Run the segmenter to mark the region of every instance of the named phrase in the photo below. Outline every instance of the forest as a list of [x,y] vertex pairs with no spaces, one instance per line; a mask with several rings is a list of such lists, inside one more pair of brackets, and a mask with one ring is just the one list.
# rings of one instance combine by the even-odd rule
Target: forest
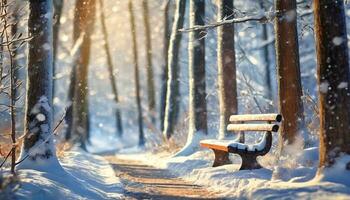
[[350,3],[346,0],[71,0],[0,0],[0,200],[137,199],[350,199],[350,68],[349,64],[350,26]]

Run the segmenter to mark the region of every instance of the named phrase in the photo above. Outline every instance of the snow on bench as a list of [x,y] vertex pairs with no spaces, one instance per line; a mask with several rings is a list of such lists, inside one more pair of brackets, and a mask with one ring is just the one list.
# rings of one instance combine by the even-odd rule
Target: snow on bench
[[[219,166],[232,163],[229,159],[229,153],[234,153],[240,155],[242,159],[242,164],[240,170],[250,169],[258,169],[262,166],[257,162],[256,157],[259,156],[263,156],[267,154],[271,148],[272,144],[272,132],[277,132],[279,128],[278,123],[282,121],[282,116],[278,114],[257,114],[255,115],[232,115],[230,118],[230,122],[234,122],[237,124],[230,124],[226,127],[228,131],[251,131],[260,132],[264,131],[265,133],[262,139],[258,143],[254,144],[245,144],[244,141],[240,141],[241,136],[234,140],[202,140],[199,144],[203,147],[213,149],[215,156],[213,167]],[[250,123],[255,121],[261,123]],[[242,124],[245,122],[249,122],[249,124]]]

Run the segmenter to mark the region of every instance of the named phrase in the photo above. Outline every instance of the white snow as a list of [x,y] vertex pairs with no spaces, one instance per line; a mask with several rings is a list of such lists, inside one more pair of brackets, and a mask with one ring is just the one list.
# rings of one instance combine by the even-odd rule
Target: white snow
[[328,81],[324,81],[320,83],[319,87],[319,91],[322,93],[327,93],[329,88],[329,84]]
[[350,155],[344,155],[338,158],[337,157],[335,164],[330,168],[326,168],[321,170],[317,177],[316,176],[315,180],[322,181],[327,181],[334,182],[346,185],[350,187],[350,171],[346,169],[346,166],[349,165],[350,161]]
[[342,82],[336,87],[339,89],[343,89],[348,87],[348,82]]
[[205,135],[203,132],[199,131],[195,131],[189,130],[188,138],[186,143],[185,145],[179,152],[174,155],[175,157],[180,156],[188,156],[192,154],[198,150],[199,148],[199,144],[201,140],[205,139],[210,136]]
[[37,120],[41,122],[44,121],[45,121],[46,118],[44,114],[39,113],[39,114],[36,115]]
[[212,139],[209,139],[205,140],[201,140],[200,143],[209,144],[217,145],[222,146],[228,146],[233,143],[237,141],[233,140],[220,140]]
[[43,16],[48,19],[52,19],[52,12],[48,12]]
[[342,44],[344,41],[342,37],[334,37],[332,41],[334,45],[338,46]]
[[[338,178],[342,176],[342,182],[330,180],[329,177],[334,177],[334,173],[325,172],[322,180],[317,175],[314,179],[317,170],[318,162],[318,148],[305,149],[300,155],[294,155],[296,163],[279,163],[275,161],[275,157],[270,153],[257,160],[266,168],[255,170],[250,170],[238,171],[241,161],[239,157],[235,156],[230,157],[234,164],[217,167],[211,167],[214,158],[213,153],[209,150],[202,150],[195,153],[190,156],[184,156],[174,157],[168,154],[138,153],[134,155],[116,155],[123,159],[138,159],[146,164],[159,168],[165,169],[182,178],[195,184],[207,186],[211,190],[217,191],[222,194],[222,197],[237,199],[328,199],[332,196],[332,199],[349,199],[350,191],[350,186],[349,182],[350,178],[350,173],[338,169],[336,164],[336,169],[330,171],[335,172]],[[343,158],[338,162],[340,166],[344,166],[343,164],[348,161],[350,157],[348,156]]]
[[263,137],[259,142],[260,143],[252,144],[244,144],[239,142],[239,137],[233,140],[217,140],[213,139],[201,140],[200,143],[210,144],[222,146],[237,148],[242,150],[246,149],[249,151],[259,151],[263,150],[266,144],[266,132]]
[[55,146],[53,139],[53,134],[50,129],[51,125],[44,121],[50,122],[52,117],[51,114],[52,110],[50,105],[46,96],[41,96],[38,101],[34,106],[30,113],[34,115],[36,119],[29,122],[29,127],[30,129],[28,134],[32,134],[36,133],[40,130],[41,135],[33,146],[29,150],[25,149],[23,144],[21,153],[17,162],[21,162],[15,167],[18,169],[34,169],[45,172],[48,170],[53,168],[62,171],[62,168],[57,160]]
[[44,45],[42,46],[44,50],[48,51],[51,50],[51,45],[48,43],[44,43],[46,44],[42,44]]
[[108,163],[102,157],[89,154],[78,150],[74,150],[65,153],[62,160],[60,160],[63,169],[51,168],[44,172],[30,169],[24,169],[19,171],[19,175],[21,182],[20,189],[15,193],[17,198],[21,200],[29,199],[42,200],[50,199],[51,200],[62,199],[67,200],[74,199],[121,199],[123,191],[119,180],[115,175],[113,170]]

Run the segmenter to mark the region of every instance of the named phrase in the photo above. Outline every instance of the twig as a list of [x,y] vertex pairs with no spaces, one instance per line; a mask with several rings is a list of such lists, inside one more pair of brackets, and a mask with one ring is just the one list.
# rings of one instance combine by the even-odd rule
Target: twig
[[203,30],[217,28],[215,27],[226,25],[237,23],[242,23],[250,21],[255,21],[261,23],[266,23],[270,20],[269,19],[267,16],[263,15],[256,15],[254,16],[248,16],[240,18],[235,18],[233,19],[220,21],[212,24],[204,25],[196,25],[192,27],[185,29],[180,29],[177,31],[182,32],[187,32]]
[[8,158],[11,154],[13,150],[13,147],[6,156],[2,163],[1,162],[0,168],[5,164]]
[[306,100],[307,100],[313,104],[312,109],[313,107],[314,112],[318,115],[319,115],[318,105],[317,103],[311,96],[308,92],[305,92],[305,96]]
[[263,114],[263,111],[258,102],[254,94],[252,87],[248,81],[248,80],[244,74],[242,72],[242,75],[249,90],[252,95],[254,101],[257,107],[261,114],[262,112]]
[[11,45],[18,42],[27,42],[33,38],[34,37],[27,37],[25,38],[21,38],[13,40],[0,43],[1,46],[6,46]]
[[63,122],[65,118],[66,114],[67,108],[65,108],[65,112],[63,114],[61,118],[58,122],[53,130],[53,134],[57,135],[57,131],[59,127]]

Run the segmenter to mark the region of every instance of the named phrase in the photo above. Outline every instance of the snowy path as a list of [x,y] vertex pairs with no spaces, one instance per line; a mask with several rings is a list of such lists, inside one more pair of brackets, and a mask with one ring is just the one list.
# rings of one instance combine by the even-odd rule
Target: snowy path
[[215,193],[209,191],[202,186],[192,184],[176,177],[171,175],[169,171],[162,169],[158,169],[144,164],[139,161],[134,160],[133,161],[131,157],[130,160],[126,159],[120,159],[116,157],[112,156],[107,156],[106,159],[110,162],[113,167],[115,171],[117,176],[121,179],[125,189],[125,194],[127,199],[197,199],[219,199]]

